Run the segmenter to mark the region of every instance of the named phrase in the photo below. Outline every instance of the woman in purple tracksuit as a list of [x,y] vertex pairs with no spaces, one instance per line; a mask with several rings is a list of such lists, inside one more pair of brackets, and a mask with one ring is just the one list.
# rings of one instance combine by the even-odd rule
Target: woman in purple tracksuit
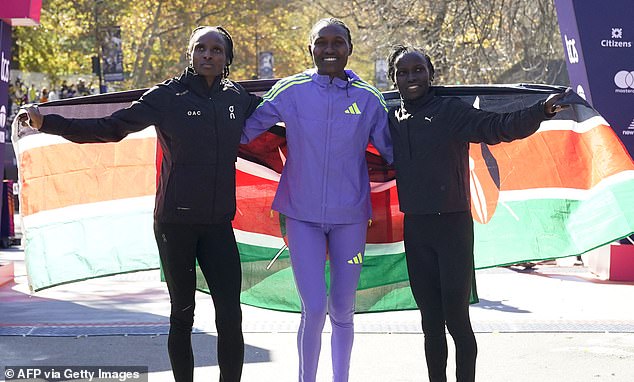
[[[302,305],[301,321],[298,333],[299,381],[315,382],[321,344],[322,329],[328,312],[332,326],[332,348],[333,382],[347,381],[354,333],[353,322],[355,295],[363,260],[368,222],[371,217],[370,188],[365,153],[370,140],[388,162],[392,161],[386,104],[380,92],[345,67],[352,50],[350,31],[342,21],[335,19],[322,19],[312,27],[308,49],[316,68],[281,80],[264,96],[262,102],[247,122],[241,142],[245,144],[278,122],[285,122],[288,151],[287,159],[273,204],[274,209],[286,216],[287,232],[291,263]],[[330,269],[330,290],[327,291],[325,276],[326,249],[329,253]]]

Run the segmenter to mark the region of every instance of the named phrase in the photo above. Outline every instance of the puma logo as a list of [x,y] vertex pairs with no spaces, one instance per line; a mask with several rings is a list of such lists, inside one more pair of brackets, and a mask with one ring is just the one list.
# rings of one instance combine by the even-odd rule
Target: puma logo
[[435,117],[424,117],[425,120],[429,122],[432,122],[432,119]]

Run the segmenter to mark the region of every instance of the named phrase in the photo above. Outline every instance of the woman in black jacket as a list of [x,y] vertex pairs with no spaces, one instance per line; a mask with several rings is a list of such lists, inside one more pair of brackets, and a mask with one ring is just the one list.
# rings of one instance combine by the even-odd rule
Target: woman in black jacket
[[455,98],[438,97],[430,87],[434,77],[434,69],[429,57],[422,49],[400,45],[393,48],[388,58],[388,76],[395,84],[401,96],[401,106],[389,111],[400,210],[404,213],[404,241],[411,288],[422,317],[425,354],[430,382],[446,381],[447,348],[445,324],[454,341],[456,350],[456,375],[459,382],[474,381],[477,347],[469,316],[469,301],[473,272],[473,224],[470,209],[469,168],[469,143],[497,144],[527,137],[536,131],[542,121],[553,116],[564,106],[558,104],[565,93],[557,94],[546,101],[516,112],[500,114],[478,110]]
[[197,260],[208,284],[215,308],[218,337],[218,360],[221,381],[240,381],[243,363],[244,345],[241,324],[242,316],[240,304],[241,272],[240,260],[231,223],[236,212],[235,191],[235,164],[240,139],[245,120],[256,108],[260,98],[249,94],[240,86],[227,78],[233,57],[233,42],[228,32],[221,27],[204,27],[193,30],[187,52],[189,66],[180,76],[153,87],[129,107],[104,118],[88,119],[67,119],[58,115],[42,115],[35,106],[25,108],[18,118],[42,132],[59,135],[76,143],[114,142],[151,125],[155,126],[163,153],[154,214],[154,231],[171,301],[170,327],[168,349],[175,381],[193,381],[194,359],[191,344],[191,333],[194,317]]

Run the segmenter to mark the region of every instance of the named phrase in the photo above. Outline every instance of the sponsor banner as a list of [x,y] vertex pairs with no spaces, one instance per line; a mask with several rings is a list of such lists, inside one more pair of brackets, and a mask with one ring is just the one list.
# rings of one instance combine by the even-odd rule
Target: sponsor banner
[[274,56],[272,51],[259,52],[258,63],[258,78],[263,79],[270,79],[274,78]]
[[606,119],[627,148],[630,156],[634,156],[634,94],[634,23],[634,10],[631,0],[614,0],[602,3],[583,0],[555,0],[563,43],[565,50],[568,70],[572,88],[585,97]]
[[387,77],[388,69],[388,63],[386,59],[381,58],[375,60],[375,85],[378,89],[385,90],[389,88],[390,83]]
[[[10,119],[12,115],[13,109],[18,106],[12,104],[9,93],[11,57],[11,49],[12,41],[11,26],[4,21],[0,20],[0,169],[4,174],[5,152],[5,143],[7,131],[10,131]],[[3,200],[0,200],[0,209],[2,208]],[[1,228],[5,230],[6,226]]]
[[108,82],[117,81],[121,81],[124,79],[123,68],[123,61],[122,46],[121,31],[119,26],[102,28],[102,41],[101,45],[102,49],[102,69],[104,81]]
[[[11,26],[0,19],[0,129],[1,141],[4,142],[4,131],[9,128],[8,124],[8,120],[11,114],[9,103],[9,93],[10,71],[11,47],[12,43]],[[4,148],[1,149],[0,154],[4,153]]]

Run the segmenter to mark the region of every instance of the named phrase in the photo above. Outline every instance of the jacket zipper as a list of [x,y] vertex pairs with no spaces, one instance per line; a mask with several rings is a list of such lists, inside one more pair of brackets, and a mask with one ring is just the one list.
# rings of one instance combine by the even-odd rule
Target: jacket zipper
[[217,187],[218,169],[219,151],[219,147],[218,124],[217,116],[218,114],[216,111],[215,104],[213,101],[213,97],[209,97],[209,101],[211,101],[211,109],[214,115],[214,126],[213,126],[215,133],[215,139],[216,143],[215,148],[216,164],[215,166],[214,177],[212,201],[212,212],[211,217],[213,221],[215,217]]
[[331,129],[331,122],[332,112],[331,108],[332,102],[332,84],[328,84],[327,87],[328,91],[327,92],[328,105],[327,112],[327,119],[326,134],[324,148],[324,174],[322,184],[322,221],[326,221],[327,193],[327,189],[329,169],[329,152]]
[[410,121],[413,117],[408,117],[410,118],[405,119],[405,126],[407,141],[407,145],[408,159],[412,159],[413,158],[412,151],[411,136]]

